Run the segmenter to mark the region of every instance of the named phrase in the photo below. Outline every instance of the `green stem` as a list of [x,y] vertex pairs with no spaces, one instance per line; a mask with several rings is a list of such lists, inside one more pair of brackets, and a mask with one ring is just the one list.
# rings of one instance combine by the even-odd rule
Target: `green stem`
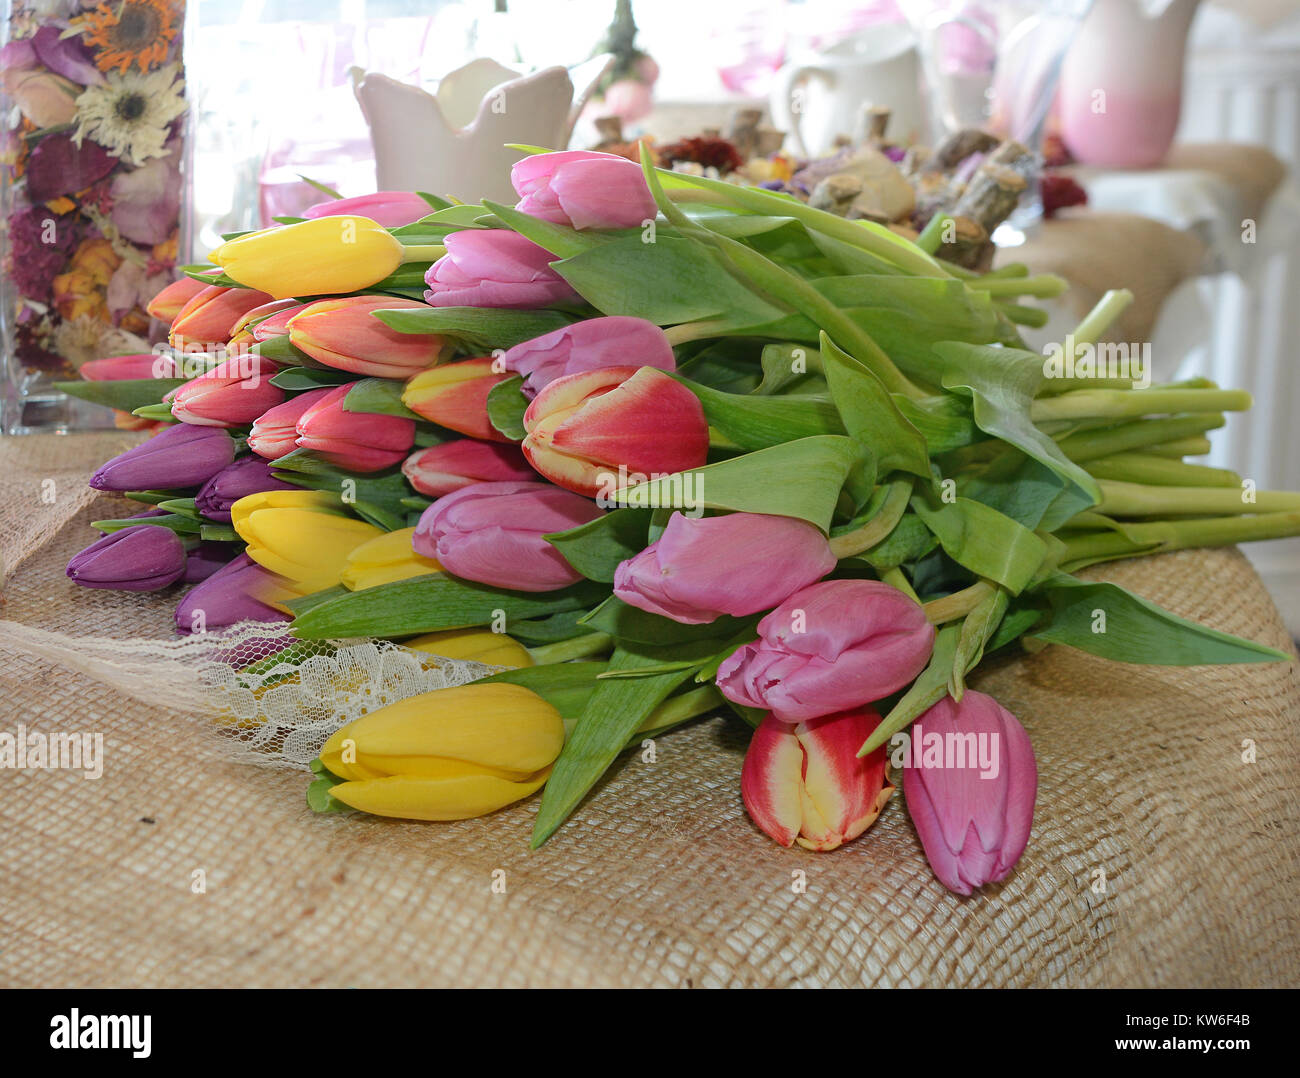
[[993,297],[1002,296],[1031,296],[1037,298],[1054,298],[1064,293],[1069,287],[1068,282],[1062,277],[1052,274],[1041,274],[1035,276],[1019,278],[997,278],[991,279],[987,276],[974,278],[968,282],[968,287],[980,290]]
[[1251,492],[1250,499],[1244,490],[1219,487],[1172,487],[1152,486],[1104,479],[1099,481],[1102,499],[1096,510],[1107,515],[1121,517],[1165,516],[1208,516],[1287,513],[1300,510],[1300,493],[1272,491]]
[[656,735],[691,719],[707,713],[725,704],[725,700],[714,685],[708,684],[670,698],[651,712],[638,728],[629,744],[639,744],[643,737]]
[[1079,463],[1125,451],[1201,435],[1206,431],[1222,427],[1226,421],[1221,413],[1137,421],[1097,430],[1089,430],[1064,437],[1058,441],[1058,447],[1072,460]]
[[891,534],[905,513],[911,493],[913,484],[911,479],[901,479],[890,484],[890,488],[878,512],[863,526],[855,530],[833,537],[829,543],[831,551],[837,560],[863,553],[881,542]]
[[906,595],[913,600],[919,603],[920,599],[900,567],[893,567],[880,572],[879,576],[881,581],[888,584]]
[[726,334],[733,324],[726,319],[708,319],[683,323],[665,329],[664,332],[671,346],[675,346],[692,341]]
[[1017,325],[1024,325],[1033,328],[1040,328],[1049,322],[1049,314],[1045,309],[1017,304],[998,302],[997,307],[1006,318]]
[[1074,330],[1072,336],[1075,346],[1087,344],[1095,344],[1111,325],[1133,301],[1135,295],[1127,289],[1108,290]]
[[1095,478],[1164,486],[1203,487],[1225,487],[1240,488],[1241,476],[1229,470],[1189,463],[1154,454],[1135,453],[1101,458],[1088,463],[1087,469]]
[[1256,515],[1125,524],[1123,533],[1113,531],[1074,536],[1066,540],[1061,565],[1066,568],[1145,554],[1201,547],[1227,546],[1243,542],[1287,538],[1300,535],[1300,511]]
[[1043,421],[1097,417],[1118,418],[1133,418],[1156,414],[1201,413],[1216,411],[1248,411],[1253,402],[1250,393],[1238,390],[1192,389],[1173,388],[1136,390],[1118,389],[1082,389],[1031,402],[1031,418],[1036,422]]
[[942,244],[942,235],[945,225],[952,219],[949,215],[942,213],[935,213],[930,219],[915,241],[916,246],[928,254],[933,256]]
[[414,244],[403,247],[402,258],[402,264],[424,261],[434,262],[441,258],[446,252],[446,246],[439,244]]
[[701,177],[658,170],[678,181],[684,181],[695,186],[696,190],[675,188],[667,194],[674,201],[736,206],[758,214],[795,218],[808,227],[866,251],[914,275],[943,278],[951,276],[935,259],[915,245],[874,222],[852,221],[812,207],[791,198],[756,189]]
[[941,624],[961,618],[968,614],[994,593],[997,586],[987,581],[982,580],[948,596],[922,604],[928,620],[933,624]]
[[1210,440],[1204,437],[1185,437],[1171,440],[1161,444],[1149,446],[1146,450],[1147,453],[1165,458],[1175,458],[1179,459],[1191,456],[1202,456],[1208,454],[1212,448]]
[[601,632],[591,632],[565,640],[528,649],[529,653],[537,665],[547,665],[596,654],[609,650],[613,644],[613,638],[608,634]]

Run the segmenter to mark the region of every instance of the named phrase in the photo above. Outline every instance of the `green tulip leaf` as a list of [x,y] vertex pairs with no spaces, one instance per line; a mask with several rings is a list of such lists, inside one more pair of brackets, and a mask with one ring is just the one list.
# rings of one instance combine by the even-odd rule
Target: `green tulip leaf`
[[356,376],[348,372],[322,368],[312,368],[300,366],[290,366],[276,373],[270,380],[271,384],[290,392],[298,392],[326,388],[334,388],[354,380]]
[[613,583],[615,571],[620,563],[640,553],[647,545],[647,533],[653,513],[650,509],[620,508],[607,513],[587,523],[563,532],[542,536],[562,554],[572,567],[588,579],[609,583]]
[[[624,646],[664,646],[688,643],[710,639],[721,640],[752,632],[758,617],[742,619],[724,615],[707,624],[697,625],[684,624],[669,618],[633,607],[614,596],[610,596],[589,614],[580,619],[585,629],[605,632]],[[665,661],[675,661],[678,657],[670,656]]]
[[708,424],[737,446],[746,450],[763,449],[802,438],[825,434],[841,435],[845,432],[835,406],[830,400],[814,397],[780,396],[763,396],[722,392],[677,376],[677,380],[688,387],[701,402]]
[[559,711],[567,726],[579,719],[598,683],[597,679],[608,667],[606,662],[573,661],[507,670],[482,679],[479,683],[506,683],[521,686],[541,696]]
[[[549,252],[557,258],[567,258],[604,245],[625,234],[624,230],[577,230],[571,227],[550,222],[491,201],[484,200],[482,205],[508,227]],[[639,237],[639,229],[634,234]]]
[[343,409],[348,412],[386,415],[423,422],[422,417],[406,407],[402,402],[403,382],[388,378],[365,378],[355,384],[344,398]]
[[1002,585],[1015,595],[1030,583],[1047,556],[1048,548],[1043,539],[1015,521],[983,503],[960,497],[945,503],[927,492],[914,495],[911,502],[913,510],[934,534],[948,556],[977,576],[985,577]]
[[489,420],[498,432],[516,442],[521,442],[528,434],[523,425],[523,417],[530,403],[521,391],[523,376],[515,376],[494,384],[489,392],[486,405]]
[[55,383],[53,388],[70,396],[126,412],[133,412],[139,408],[159,403],[165,395],[186,383],[186,378],[159,378],[106,381],[79,380]]
[[391,328],[403,333],[437,334],[454,338],[477,351],[489,351],[496,348],[508,348],[565,327],[574,320],[571,316],[552,310],[521,311],[505,309],[466,307],[427,307],[380,310],[373,314]]

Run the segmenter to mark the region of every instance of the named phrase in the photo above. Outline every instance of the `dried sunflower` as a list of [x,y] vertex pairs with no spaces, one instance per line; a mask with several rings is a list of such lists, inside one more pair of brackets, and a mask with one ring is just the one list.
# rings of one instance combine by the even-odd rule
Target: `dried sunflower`
[[142,70],[149,70],[165,61],[178,31],[177,25],[180,5],[171,0],[111,0],[102,4],[78,21],[84,43],[96,49],[95,62],[100,69],[106,71],[116,69],[124,74],[133,62]]

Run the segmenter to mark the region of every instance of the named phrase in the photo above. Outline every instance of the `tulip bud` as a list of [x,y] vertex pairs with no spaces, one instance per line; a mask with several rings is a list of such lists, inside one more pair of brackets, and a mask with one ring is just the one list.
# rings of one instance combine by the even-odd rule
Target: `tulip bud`
[[339,294],[365,290],[394,272],[403,260],[403,245],[377,222],[363,216],[343,215],[315,219],[258,231],[227,241],[209,254],[209,260],[221,266],[230,277],[248,287],[267,292],[267,298]]
[[433,212],[433,207],[418,194],[398,191],[381,191],[364,195],[323,201],[307,208],[301,215],[309,219],[345,215],[362,215],[387,228],[395,228],[417,221]]
[[830,851],[863,833],[876,820],[895,788],[886,778],[886,754],[884,746],[859,759],[856,752],[882,720],[872,708],[863,707],[790,725],[767,715],[754,734],[742,766],[741,793],[746,810],[757,827],[786,848],[797,842],[808,850]]
[[502,229],[468,229],[449,234],[445,240],[446,254],[431,266],[426,275],[426,301],[434,306],[469,306],[495,308],[531,309],[580,298],[564,279],[549,266],[555,256],[515,232]]
[[410,527],[391,532],[383,533],[353,549],[347,558],[345,567],[341,574],[340,583],[349,590],[359,590],[440,571],[441,567],[437,561],[417,553],[411,545],[416,528]]
[[231,520],[231,508],[234,503],[248,495],[265,491],[298,489],[294,485],[275,478],[268,463],[257,456],[246,456],[236,460],[207,481],[195,496],[195,505],[198,512],[207,519],[228,524]]
[[209,286],[188,276],[183,276],[165,287],[150,300],[146,308],[147,313],[152,317],[164,323],[171,323],[190,299]]
[[402,647],[449,659],[481,663],[486,665],[519,668],[535,665],[532,656],[524,646],[506,634],[476,628],[472,629],[455,629],[426,634],[403,642]]
[[225,428],[246,425],[285,400],[286,392],[272,384],[270,378],[280,370],[278,365],[253,353],[247,353],[221,362],[210,370],[170,392],[164,399],[172,405],[172,415],[184,423]]
[[884,698],[912,681],[928,665],[935,633],[920,605],[897,589],[875,580],[843,579],[812,584],[787,598],[758,624],[759,640],[735,651],[718,669],[717,686],[726,698],[746,706],[769,710],[780,722],[795,723],[854,708]]
[[86,362],[77,369],[82,378],[91,381],[105,381],[136,380],[180,377],[174,357],[166,354],[145,353],[107,357]]
[[233,551],[231,545],[225,542],[208,541],[200,542],[186,552],[186,567],[180,582],[188,584],[197,584],[209,578],[231,561]]
[[540,696],[517,685],[475,683],[416,695],[379,709],[343,727],[327,740],[319,756],[327,770],[347,781],[331,787],[331,795],[352,808],[378,815],[419,820],[454,820],[481,816],[526,797],[542,786],[564,743],[564,726],[559,712]]
[[103,464],[90,479],[90,487],[105,491],[134,491],[183,488],[202,484],[234,460],[235,442],[220,429],[178,423],[166,428],[143,443]]
[[931,867],[942,883],[957,894],[970,895],[975,888],[1005,879],[1023,853],[1030,833],[1037,787],[1037,768],[1029,737],[1015,716],[986,694],[967,689],[959,703],[947,696],[917,718],[911,730],[903,781],[906,802]]
[[493,386],[511,377],[509,373],[498,370],[491,358],[483,357],[462,360],[441,365],[418,374],[407,383],[402,396],[403,405],[424,418],[448,429],[482,440],[505,442],[510,440],[491,425],[487,410],[487,398]]
[[725,614],[742,617],[768,608],[830,572],[838,562],[821,532],[809,523],[793,518],[738,512],[713,517],[691,518],[677,512],[671,516],[660,538],[634,557],[619,564],[615,572],[614,594],[626,603],[686,624],[706,624]]
[[246,552],[259,565],[283,578],[294,592],[308,594],[337,586],[346,567],[348,555],[360,545],[383,534],[380,529],[342,513],[328,497],[314,491],[275,491],[250,495],[236,502],[231,508],[232,524],[236,532],[247,544]]
[[356,383],[349,383],[330,390],[302,414],[297,423],[297,447],[318,452],[329,462],[340,468],[361,473],[375,472],[400,463],[411,449],[415,434],[415,422],[402,417],[346,411],[343,406],[345,398]]
[[418,493],[437,498],[475,483],[487,481],[532,480],[537,476],[517,446],[511,443],[495,443],[466,438],[447,442],[420,450],[408,457],[402,466],[403,474]]
[[441,498],[422,513],[413,542],[416,551],[441,563],[444,569],[462,578],[504,588],[532,592],[555,590],[576,582],[582,577],[543,536],[570,529],[600,517],[603,512],[592,502],[542,482],[479,482]]
[[707,463],[708,429],[700,401],[691,391],[657,368],[624,366],[564,376],[546,386],[526,409],[523,426],[528,433],[522,445],[523,453],[537,471],[556,484],[592,497],[622,485],[625,474],[628,485],[650,478],[699,467]]
[[274,577],[245,554],[241,554],[189,591],[181,600],[174,613],[175,626],[182,634],[223,628],[245,620],[276,622],[291,620],[290,615],[268,604],[266,598],[274,589]]
[[522,392],[531,399],[548,384],[562,376],[620,366],[652,367],[670,372],[675,369],[674,353],[664,331],[654,323],[635,317],[611,316],[584,320],[512,347],[502,356],[501,369],[525,375]]
[[[294,299],[272,300],[253,308],[246,312],[232,328],[232,343],[244,337],[256,341],[287,333],[287,327],[283,324],[295,314],[306,306]],[[277,315],[283,316],[278,327],[274,327],[263,336],[259,337],[256,330],[264,324],[274,322]]]
[[266,411],[253,422],[247,443],[253,452],[266,459],[275,460],[292,452],[297,448],[297,423],[304,413],[333,391],[328,387],[301,393]]
[[521,198],[516,210],[553,223],[570,225],[575,228],[636,228],[656,218],[657,208],[640,167],[629,159],[610,154],[591,151],[563,151],[529,156],[516,163],[511,169],[511,183]]
[[159,590],[179,581],[186,571],[186,554],[183,542],[174,531],[157,525],[142,524],[111,532],[75,555],[68,564],[65,574],[76,583],[87,587],[141,592]]
[[173,346],[180,347],[186,344],[224,344],[229,340],[236,325],[246,312],[266,303],[271,297],[263,292],[246,288],[233,288],[211,285],[205,287],[188,301],[177,314],[169,329],[169,341]]
[[321,363],[334,368],[372,377],[406,378],[439,362],[450,349],[449,341],[436,334],[403,333],[388,327],[372,313],[379,310],[428,309],[428,305],[412,300],[380,296],[355,296],[312,303],[293,316],[287,323],[290,343]]

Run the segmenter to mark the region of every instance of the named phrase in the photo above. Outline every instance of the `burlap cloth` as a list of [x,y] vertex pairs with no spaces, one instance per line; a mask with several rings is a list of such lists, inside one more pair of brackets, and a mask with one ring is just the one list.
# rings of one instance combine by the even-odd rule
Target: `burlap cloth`
[[[0,982],[7,986],[363,986],[408,985],[714,986],[718,985],[1263,986],[1300,984],[1300,754],[1297,664],[1173,670],[1111,663],[1060,647],[994,664],[977,681],[1019,716],[1032,734],[1040,765],[1039,805],[1029,849],[1010,880],[968,900],[951,895],[931,876],[899,796],[865,837],[830,855],[781,850],[752,828],[739,801],[738,775],[747,733],[735,719],[711,718],[659,739],[655,764],[630,753],[550,844],[531,854],[526,847],[536,801],[464,824],[422,824],[309,813],[304,804],[305,777],[224,761],[184,712],[142,704],[24,650],[24,626],[87,634],[164,636],[171,621],[166,601],[75,589],[61,574],[68,556],[91,538],[86,522],[127,508],[104,498],[87,507],[81,486],[91,465],[122,446],[120,436],[0,441],[0,549],[11,569],[0,617],[0,692],[8,706],[4,725],[104,732],[106,769],[98,781],[65,771],[0,771]],[[1177,612],[1281,648],[1290,646],[1270,600],[1240,553],[1189,552],[1127,563],[1105,573]],[[56,504],[40,502],[41,480],[55,479]],[[1244,739],[1257,745],[1257,762],[1242,762]],[[207,877],[203,894],[191,886],[198,869]]]

